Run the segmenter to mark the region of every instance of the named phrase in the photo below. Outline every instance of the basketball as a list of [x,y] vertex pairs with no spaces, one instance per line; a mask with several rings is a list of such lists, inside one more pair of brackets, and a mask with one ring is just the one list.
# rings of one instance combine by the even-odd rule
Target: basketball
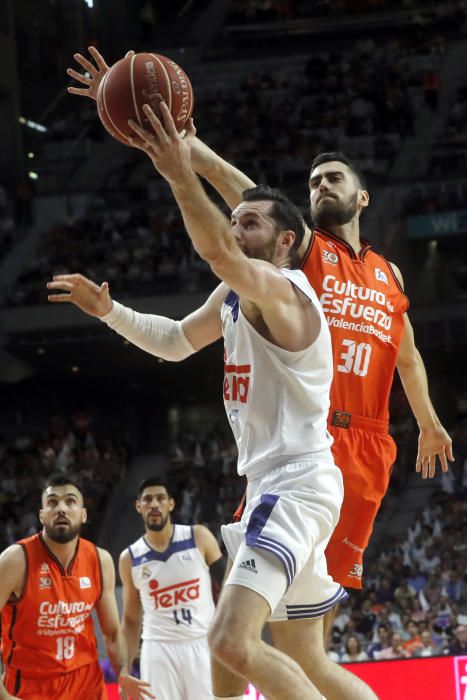
[[180,66],[166,56],[150,53],[139,53],[125,57],[114,64],[106,74],[100,84],[97,96],[97,107],[100,120],[109,134],[122,143],[129,145],[128,138],[135,135],[127,123],[130,118],[144,128],[151,128],[142,108],[147,103],[159,117],[160,116],[159,105],[162,100],[166,102],[179,132],[184,128],[193,111],[193,90],[189,79]]

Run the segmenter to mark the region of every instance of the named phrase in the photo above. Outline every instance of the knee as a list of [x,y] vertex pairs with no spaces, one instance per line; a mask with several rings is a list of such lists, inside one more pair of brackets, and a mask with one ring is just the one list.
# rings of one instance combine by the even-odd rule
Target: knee
[[215,622],[208,635],[208,640],[211,652],[214,657],[224,665],[233,670],[240,675],[247,677],[254,665],[254,652],[255,646],[253,641],[244,635],[238,634],[227,625],[217,625]]

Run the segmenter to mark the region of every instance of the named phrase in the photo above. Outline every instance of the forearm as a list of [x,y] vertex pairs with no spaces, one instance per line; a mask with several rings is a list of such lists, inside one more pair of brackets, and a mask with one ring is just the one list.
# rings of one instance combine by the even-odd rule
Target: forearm
[[121,674],[125,674],[129,673],[128,656],[128,649],[122,634],[120,630],[113,637],[104,636],[104,639],[107,655],[114,671],[117,677]]
[[427,375],[422,358],[417,350],[413,357],[412,362],[408,363],[398,364],[397,366],[403,387],[412,410],[420,429],[429,428],[441,424],[430,399],[429,392]]
[[176,321],[163,317],[150,314],[142,314],[113,300],[113,306],[111,311],[100,319],[106,324],[133,344],[146,352],[169,361],[179,361],[191,355],[195,350],[184,334],[180,321]]
[[129,668],[131,669],[134,660],[137,654],[140,640],[141,624],[133,621],[124,619],[122,624],[121,633],[126,647],[127,659]]
[[208,197],[197,176],[194,172],[186,172],[183,177],[171,182],[172,191],[181,211],[187,231],[198,254],[210,264],[219,259],[227,252],[237,247],[227,219]]
[[254,187],[255,183],[241,171],[233,165],[223,159],[203,142],[195,137],[192,152],[192,165],[194,170],[201,176],[209,182],[220,195],[231,209],[234,209],[240,202],[242,198],[242,192],[247,189]]

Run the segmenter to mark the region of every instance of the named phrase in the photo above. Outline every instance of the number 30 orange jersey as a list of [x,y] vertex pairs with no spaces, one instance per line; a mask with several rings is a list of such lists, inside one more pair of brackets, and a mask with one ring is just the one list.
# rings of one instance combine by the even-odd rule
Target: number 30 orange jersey
[[357,255],[348,243],[330,233],[315,228],[302,268],[317,294],[330,327],[334,360],[334,378],[331,389],[331,405],[330,422],[338,427],[350,427],[353,415],[387,422],[389,418],[389,397],[397,357],[404,330],[403,314],[408,309],[409,303],[390,265],[385,258],[371,250],[371,246],[362,240],[363,246]]
[[23,593],[17,601],[7,603],[1,613],[2,631],[2,657],[7,670],[21,671],[26,677],[41,677],[67,673],[98,661],[97,646],[91,614],[102,593],[102,577],[99,555],[95,546],[87,540],[79,539],[75,555],[66,571],[48,548],[42,536],[38,534],[18,542],[23,548],[26,559],[26,579]]

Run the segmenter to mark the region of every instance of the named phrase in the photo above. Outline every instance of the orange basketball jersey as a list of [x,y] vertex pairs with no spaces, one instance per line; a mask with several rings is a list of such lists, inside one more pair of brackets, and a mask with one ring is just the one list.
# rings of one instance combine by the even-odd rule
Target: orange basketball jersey
[[351,427],[353,415],[387,422],[389,418],[388,402],[397,357],[404,330],[403,314],[408,308],[409,302],[388,261],[380,255],[374,252],[365,240],[358,255],[353,251],[352,247],[335,235],[315,228],[302,265],[303,270],[315,290],[323,308],[331,333],[334,361],[334,379],[331,389],[331,402],[330,423],[339,427]]
[[1,614],[2,630],[2,655],[4,664],[7,668],[21,671],[27,677],[40,677],[66,673],[98,661],[97,646],[91,614],[102,593],[102,575],[99,557],[96,547],[90,542],[80,538],[73,558],[67,571],[48,548],[40,533],[18,542],[23,548],[26,559],[26,579],[21,597],[5,606]]

